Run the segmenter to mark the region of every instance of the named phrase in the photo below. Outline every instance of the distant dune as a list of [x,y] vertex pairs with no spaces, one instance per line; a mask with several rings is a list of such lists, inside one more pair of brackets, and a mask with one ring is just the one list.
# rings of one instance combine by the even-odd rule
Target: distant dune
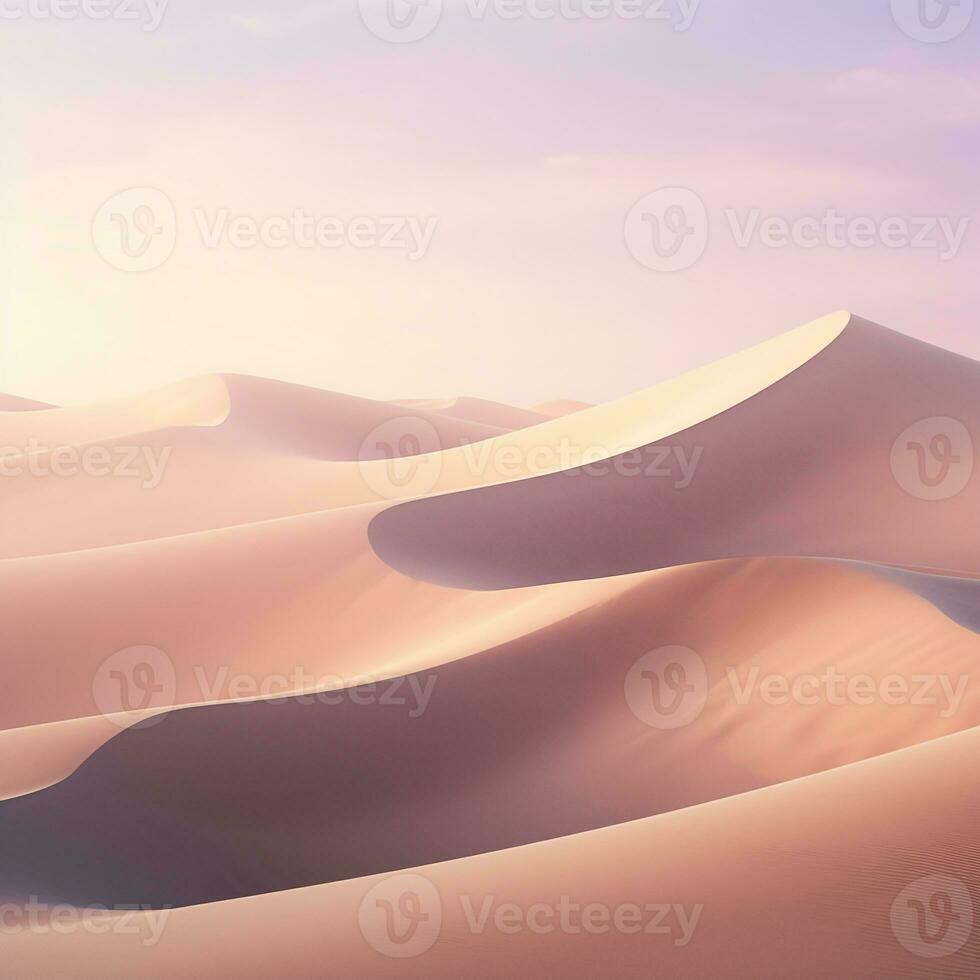
[[570,400],[558,400],[541,403],[532,407],[532,410],[548,417],[557,417],[570,414],[590,408],[595,406],[585,402]]
[[502,431],[509,431],[541,423],[550,417],[550,413],[520,408],[482,399],[463,397],[445,401],[417,399],[397,400],[394,404],[408,408],[419,408],[438,414],[495,427]]
[[54,407],[48,404],[16,396],[4,394],[0,394],[0,411],[6,412],[29,411],[34,411]]

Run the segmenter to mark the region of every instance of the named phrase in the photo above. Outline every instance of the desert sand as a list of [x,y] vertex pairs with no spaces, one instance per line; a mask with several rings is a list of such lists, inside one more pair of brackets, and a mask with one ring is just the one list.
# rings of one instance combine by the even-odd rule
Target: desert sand
[[[1,479],[0,584],[5,602],[5,683],[0,696],[0,864],[6,970],[14,977],[427,977],[976,976],[980,961],[970,898],[980,887],[972,837],[980,713],[980,556],[976,534],[980,492],[971,450],[980,435],[980,365],[842,312],[605,406],[562,401],[527,409],[472,398],[371,400],[234,375],[210,375],[109,403],[55,409],[17,399],[0,400],[0,440],[8,466],[36,469]],[[137,908],[136,928],[7,929],[31,906]],[[52,473],[40,463],[61,447],[137,453],[135,473]],[[552,927],[561,905],[596,906],[592,925]],[[607,920],[633,904],[660,923],[647,931]]]

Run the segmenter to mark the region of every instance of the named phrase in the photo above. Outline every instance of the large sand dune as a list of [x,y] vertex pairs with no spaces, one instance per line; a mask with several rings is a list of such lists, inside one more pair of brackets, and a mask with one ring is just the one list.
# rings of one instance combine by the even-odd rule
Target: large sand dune
[[[980,791],[973,774],[980,761],[980,734],[974,730],[842,768],[708,804],[561,839],[410,870],[411,877],[394,876],[387,894],[396,897],[401,889],[421,896],[423,913],[440,909],[441,923],[430,947],[413,958],[390,958],[370,943],[383,946],[371,923],[362,931],[361,914],[384,875],[172,911],[160,921],[144,913],[129,919],[126,934],[97,935],[85,930],[5,936],[5,968],[22,980],[68,975],[84,980],[137,976],[157,980],[189,973],[203,978],[293,976],[458,978],[514,976],[591,978],[704,977],[806,977],[973,978],[980,969],[980,948],[971,932],[961,945],[938,960],[915,954],[898,940],[899,935],[915,949],[926,949],[892,912],[906,890],[937,875],[961,882],[968,896],[976,896],[980,877],[974,827],[980,811]],[[585,906],[611,909],[671,906],[671,913],[645,912],[642,918],[620,918],[638,933],[581,924]],[[512,904],[527,914],[536,907],[555,910],[551,919],[534,918],[539,928],[513,928],[514,916],[497,920],[498,906]],[[562,900],[580,909],[569,930],[560,928]],[[958,922],[944,949],[964,939]],[[964,917],[969,908],[958,900],[951,913]],[[492,918],[484,922],[480,914],[489,898]],[[646,934],[656,915],[661,933]],[[162,937],[154,946],[147,941],[159,930]]]
[[[46,448],[107,449],[115,466],[132,475],[106,477],[78,467],[67,476],[36,475],[21,461],[19,479],[0,482],[6,521],[0,524],[0,557],[16,557],[95,548],[368,503],[381,503],[559,472],[582,461],[637,449],[739,403],[798,367],[832,341],[847,326],[848,315],[838,313],[729,358],[614,402],[486,439],[491,430],[483,424],[400,406],[384,405],[267,381],[223,376],[201,377],[148,394],[97,405],[35,413],[0,413],[0,442],[11,453],[35,443]],[[393,474],[387,456],[400,451],[418,453],[417,461]],[[319,458],[328,443],[341,459]],[[38,511],[46,515],[43,523],[32,519]]]
[[854,318],[836,340],[798,369],[737,406],[611,461],[598,460],[595,466],[405,503],[376,517],[370,540],[382,558],[408,575],[465,588],[505,588],[580,578],[594,578],[695,561],[758,554],[825,556],[980,573],[980,538],[962,532],[980,510],[980,479],[949,500],[918,499],[901,487],[893,472],[893,448],[902,431],[926,418],[954,419],[969,432],[980,433],[980,364]]
[[[0,805],[0,863],[22,894],[102,904],[186,905],[392,870],[566,835],[671,810],[829,768],[980,724],[980,688],[970,674],[980,656],[980,637],[954,624],[929,604],[865,572],[825,563],[776,560],[694,566],[632,579],[620,594],[513,640],[413,675],[390,690],[408,704],[362,703],[350,696],[227,705],[176,711],[154,727],[129,729],[105,745],[70,778],[46,791]],[[738,698],[754,674],[820,675],[832,666],[849,676],[915,676],[938,671],[957,681],[957,701],[923,704],[769,704],[757,692],[743,705]],[[706,665],[711,690],[701,716],[679,731],[656,731],[634,715],[622,692],[631,667],[647,650],[679,643],[699,653]],[[78,858],[71,866],[45,856],[53,837]]]
[[[976,976],[980,958],[970,916],[979,885],[973,838],[980,664],[980,490],[972,453],[980,432],[980,365],[838,313],[738,355],[606,405],[554,402],[529,410],[473,398],[377,402],[244,376],[214,375],[94,406],[53,408],[15,398],[1,400],[0,587],[5,609],[4,683],[0,696],[0,895],[5,977],[317,977]],[[590,907],[601,920],[630,904],[662,906],[664,929],[540,927],[562,903]],[[135,474],[50,470],[55,451],[115,458],[135,450]],[[143,933],[82,924],[91,905],[174,911],[130,917]],[[16,926],[37,905],[45,910],[31,929]]]

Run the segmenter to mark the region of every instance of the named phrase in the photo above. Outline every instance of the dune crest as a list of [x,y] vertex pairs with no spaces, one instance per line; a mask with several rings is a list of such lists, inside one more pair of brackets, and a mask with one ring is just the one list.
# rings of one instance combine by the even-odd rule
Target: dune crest
[[[980,574],[980,547],[975,536],[961,534],[980,509],[980,480],[973,478],[973,441],[980,438],[980,364],[853,317],[835,340],[793,371],[740,403],[691,425],[666,426],[665,440],[564,472],[405,502],[376,515],[368,534],[380,558],[412,577],[468,589],[501,589],[630,573],[652,568],[723,558],[778,554],[836,558]],[[930,499],[929,466],[941,476],[955,465],[965,478],[960,491],[940,500]],[[930,437],[916,436],[913,427],[935,423],[943,430]],[[949,441],[950,459],[927,457],[933,449],[944,451]],[[946,427],[964,444],[954,450]],[[894,534],[895,526],[911,529],[907,534]]]

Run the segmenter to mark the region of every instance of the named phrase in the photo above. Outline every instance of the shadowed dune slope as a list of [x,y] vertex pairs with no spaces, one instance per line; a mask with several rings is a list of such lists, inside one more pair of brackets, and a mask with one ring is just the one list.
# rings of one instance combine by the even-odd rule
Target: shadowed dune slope
[[[350,685],[367,676],[382,678],[438,666],[536,631],[636,589],[645,578],[657,578],[658,590],[671,580],[658,572],[495,592],[449,589],[408,579],[378,560],[367,544],[366,529],[376,509],[366,506],[127,546],[0,563],[0,586],[7,601],[5,683],[0,694],[0,798],[31,792],[63,779],[111,736],[143,715],[111,720],[98,716],[94,690],[107,684],[101,665],[116,651],[146,643],[160,650],[174,669],[173,705],[240,699],[249,693],[233,686],[241,676],[257,685],[274,678],[274,694],[295,691],[294,674]],[[924,598],[956,622],[975,630],[980,619],[980,582],[858,564],[860,571],[883,577]],[[104,596],[115,596],[114,614],[106,617]]]
[[[187,974],[207,980],[263,980],[270,976],[341,976],[355,980],[392,977],[430,980],[518,976],[644,980],[650,976],[824,980],[829,977],[945,978],[967,980],[980,974],[980,947],[975,932],[954,952],[938,961],[913,954],[896,937],[914,942],[915,936],[892,926],[892,910],[903,890],[927,875],[955,875],[975,905],[980,895],[980,862],[974,829],[980,816],[980,732],[973,730],[836,770],[694,808],[555,840],[420,868],[415,871],[434,886],[442,923],[431,949],[411,959],[391,959],[374,950],[359,927],[359,913],[380,879],[360,879],[172,911],[164,921],[161,941],[153,946],[142,940],[152,932],[147,915],[134,918],[135,934],[20,934],[4,937],[5,968],[20,980],[47,980],[55,975],[90,980],[136,976],[156,980]],[[550,929],[501,931],[491,924],[478,931],[470,923],[486,902],[558,908],[563,898],[581,907],[596,904],[613,911],[625,904],[681,906],[689,918],[700,908],[689,942],[679,944],[678,915],[670,915],[666,933]]]
[[[572,834],[716,799],[844,764],[980,724],[980,687],[971,677],[980,651],[980,637],[952,623],[928,602],[862,570],[830,562],[783,560],[714,563],[639,576],[630,591],[477,655],[415,674],[391,688],[332,693],[330,703],[292,699],[177,710],[152,727],[128,729],[103,746],[70,777],[46,790],[0,804],[0,860],[7,899],[183,906],[388,871]],[[632,666],[648,650],[678,643],[702,657],[709,681],[703,710],[684,728],[662,731],[628,702]],[[948,693],[934,685],[928,699],[892,704],[879,697],[838,703],[830,693],[807,701],[766,699],[765,677],[821,676],[828,668],[884,684],[887,678],[913,678],[940,670],[956,683]]]
[[926,574],[887,566],[874,566],[869,569],[928,600],[953,621],[974,632],[980,633],[980,579]]
[[196,676],[203,671],[211,681],[225,673],[264,677],[297,668],[347,678],[398,675],[461,657],[534,631],[632,588],[631,577],[498,593],[467,593],[409,580],[378,560],[367,545],[365,530],[374,508],[353,508],[133,545],[0,563],[0,588],[6,600],[5,683],[0,691],[0,730],[82,717],[97,712],[91,687],[100,665],[112,652],[143,643],[160,648],[174,664],[177,678],[176,704],[207,700]]
[[[460,588],[497,589],[619,574],[710,559],[766,554],[837,557],[882,563],[980,573],[980,536],[963,533],[980,515],[980,474],[974,473],[962,492],[946,500],[921,499],[904,489],[896,475],[915,480],[917,458],[908,445],[892,456],[897,439],[908,428],[926,418],[953,418],[980,445],[979,363],[854,318],[835,340],[793,372],[739,404],[640,451],[618,457],[616,462],[398,504],[375,517],[369,532],[375,551],[395,568],[414,577]],[[961,452],[954,465],[972,466],[972,453]]]
[[111,684],[102,665],[115,652],[143,644],[157,648],[173,669],[172,705],[236,698],[235,679],[274,684],[269,693],[291,693],[295,688],[294,673],[349,685],[365,678],[396,676],[450,661],[532,632],[629,589],[631,581],[619,579],[496,593],[451,590],[407,579],[377,559],[367,543],[366,528],[374,507],[320,513],[120,547],[0,562],[0,589],[5,599],[5,682],[0,691],[0,798],[26,792],[60,780],[119,728],[100,716],[94,692]]

